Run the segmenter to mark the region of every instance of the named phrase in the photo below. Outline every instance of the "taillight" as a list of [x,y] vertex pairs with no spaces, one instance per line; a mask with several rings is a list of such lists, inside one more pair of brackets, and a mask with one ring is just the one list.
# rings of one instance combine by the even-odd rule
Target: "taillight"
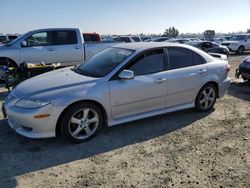
[[228,73],[231,69],[231,66],[229,65],[226,66],[226,70]]

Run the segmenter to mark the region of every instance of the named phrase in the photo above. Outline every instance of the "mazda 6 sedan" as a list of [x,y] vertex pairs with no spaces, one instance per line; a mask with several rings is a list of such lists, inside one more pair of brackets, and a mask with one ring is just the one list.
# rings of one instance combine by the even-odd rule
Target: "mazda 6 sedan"
[[21,135],[32,138],[42,138],[53,137],[60,135],[73,142],[78,143],[88,140],[96,134],[102,126],[111,126],[144,118],[175,111],[190,108],[194,108],[202,112],[210,110],[214,106],[216,99],[224,96],[230,85],[230,80],[228,77],[228,72],[230,68],[227,61],[214,58],[206,53],[196,48],[185,45],[169,43],[152,43],[144,43],[122,44],[107,49],[97,54],[87,61],[75,67],[69,67],[49,72],[27,80],[18,85],[8,96],[3,105],[3,110],[5,115],[8,119],[8,125]]

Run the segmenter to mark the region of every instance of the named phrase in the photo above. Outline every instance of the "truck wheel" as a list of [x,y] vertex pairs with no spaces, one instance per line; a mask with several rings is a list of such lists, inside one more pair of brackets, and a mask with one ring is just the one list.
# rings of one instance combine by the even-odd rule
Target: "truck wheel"
[[16,63],[13,61],[7,58],[0,58],[0,82],[4,82],[5,80],[4,73],[3,75],[2,68],[4,66],[13,67],[17,67]]
[[240,46],[237,51],[237,54],[242,55],[244,53],[245,49],[245,47],[244,46]]
[[64,138],[72,142],[76,143],[80,143],[88,140],[94,136],[99,130],[104,123],[103,115],[100,108],[94,104],[87,102],[80,102],[82,103],[77,103],[72,106],[65,112],[61,118],[59,126],[60,126],[61,134]]

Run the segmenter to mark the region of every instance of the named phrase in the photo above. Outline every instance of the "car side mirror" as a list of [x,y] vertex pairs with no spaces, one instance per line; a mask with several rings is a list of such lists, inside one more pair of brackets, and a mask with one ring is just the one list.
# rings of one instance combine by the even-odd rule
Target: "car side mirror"
[[25,40],[21,42],[21,47],[27,47],[28,45],[26,40]]
[[119,74],[119,78],[124,80],[133,79],[134,79],[134,72],[129,70],[124,70]]

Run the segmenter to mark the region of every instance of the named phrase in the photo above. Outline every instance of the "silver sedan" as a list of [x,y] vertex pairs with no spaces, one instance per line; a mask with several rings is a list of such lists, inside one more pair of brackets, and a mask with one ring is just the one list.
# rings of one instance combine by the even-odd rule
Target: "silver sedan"
[[111,126],[165,113],[194,107],[199,111],[203,112],[212,109],[217,98],[223,97],[230,85],[230,80],[228,77],[228,72],[230,68],[227,61],[213,58],[213,57],[193,47],[179,44],[163,43],[153,43],[146,43],[122,44],[103,51],[94,56],[86,62],[75,67],[70,67],[53,71],[30,79],[21,83],[9,94],[3,106],[3,109],[8,120],[9,126],[21,135],[32,138],[41,138],[54,137],[59,134],[71,141],[78,143],[88,140],[95,135],[102,126]]

